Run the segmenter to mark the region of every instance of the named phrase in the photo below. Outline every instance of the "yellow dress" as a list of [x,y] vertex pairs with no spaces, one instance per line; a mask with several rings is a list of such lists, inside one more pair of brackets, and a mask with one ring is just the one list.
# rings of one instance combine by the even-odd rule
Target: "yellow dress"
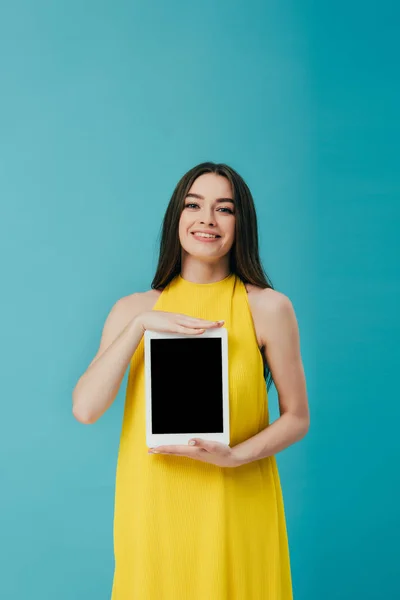
[[[289,552],[283,500],[275,456],[268,457],[237,467],[220,467],[182,456],[149,454],[145,439],[145,409],[144,342],[143,337],[131,360],[117,466],[115,495],[114,536],[115,567],[111,600],[292,600],[292,591]],[[217,282],[204,284],[187,281],[178,274],[162,292],[152,309],[182,313],[211,320],[224,319],[228,334],[230,424],[230,446],[234,446],[259,432],[269,424],[267,391],[263,373],[263,359],[259,350],[245,285],[236,274],[232,274]],[[189,361],[181,367],[195,369],[193,384],[207,386],[207,365],[194,365]]]

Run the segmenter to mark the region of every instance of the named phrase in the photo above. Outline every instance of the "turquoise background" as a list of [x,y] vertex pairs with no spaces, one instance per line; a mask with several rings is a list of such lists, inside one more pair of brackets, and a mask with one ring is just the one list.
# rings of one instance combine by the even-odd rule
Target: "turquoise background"
[[[187,169],[204,160],[226,162],[243,174],[254,195],[259,221],[262,260],[276,288],[291,297],[298,318],[311,413],[311,429],[305,439],[277,455],[285,501],[295,600],[390,600],[400,597],[398,570],[399,492],[398,400],[399,274],[398,266],[400,102],[398,28],[399,10],[396,2],[226,1],[180,2],[16,1],[0,5],[0,163],[2,308],[0,458],[1,491],[0,500],[0,597],[6,600],[105,600],[110,597],[113,569],[112,529],[115,473],[126,381],[126,375],[115,403],[95,425],[85,426],[74,420],[71,410],[71,389],[96,353],[104,320],[114,302],[123,295],[149,288],[156,264],[161,221],[174,186]],[[278,418],[276,390],[270,393],[272,419]]]

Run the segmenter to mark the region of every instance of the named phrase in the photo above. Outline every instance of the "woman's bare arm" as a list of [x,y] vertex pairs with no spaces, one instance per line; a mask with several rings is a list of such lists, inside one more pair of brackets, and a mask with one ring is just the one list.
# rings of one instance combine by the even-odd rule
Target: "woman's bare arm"
[[99,349],[96,355],[85,372],[80,378],[73,391],[73,413],[76,419],[85,424],[91,424],[98,420],[110,406],[115,399],[127,367],[146,329],[190,335],[200,334],[207,329],[221,326],[222,322],[211,321],[190,316],[185,314],[154,310],[155,303],[153,291],[127,296],[117,301],[111,310],[105,322]]
[[308,432],[310,424],[310,418],[305,376],[300,347],[300,338],[297,320],[293,305],[289,298],[283,294],[274,290],[265,289],[258,295],[257,304],[257,312],[262,324],[264,351],[278,394],[280,417],[260,432],[234,447],[237,460],[242,464],[269,456],[274,455],[303,438]]
[[111,405],[116,397],[128,365],[143,335],[143,328],[136,317],[144,308],[139,294],[134,294],[122,298],[115,303],[105,321],[98,351],[86,370],[79,379],[73,391],[73,415],[79,421],[85,424],[91,424],[98,420]]

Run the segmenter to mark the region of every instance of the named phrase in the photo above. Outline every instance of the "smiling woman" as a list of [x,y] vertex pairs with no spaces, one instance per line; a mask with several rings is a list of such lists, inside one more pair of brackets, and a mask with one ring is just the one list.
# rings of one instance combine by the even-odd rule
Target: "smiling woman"
[[[227,165],[208,162],[198,165],[187,172],[176,185],[163,219],[162,235],[158,265],[151,286],[154,290],[163,290],[182,270],[182,275],[190,264],[190,270],[198,282],[217,280],[226,273],[235,272],[243,282],[248,285],[248,292],[267,289],[273,290],[273,284],[263,268],[259,255],[257,219],[253,198],[249,188],[241,176],[233,169]],[[205,237],[194,235],[196,231],[217,235],[216,242],[207,242],[207,255],[202,251]],[[272,383],[272,377],[266,359],[264,373],[268,388]],[[203,244],[193,244],[194,239]]]
[[[208,162],[196,166],[183,176],[175,188],[164,217],[158,266],[149,291],[124,298],[117,302],[106,322],[99,351],[74,391],[74,415],[84,422],[94,423],[114,400],[126,367],[130,366],[116,477],[114,532],[115,568],[111,600],[292,600],[291,572],[283,501],[275,454],[304,436],[309,425],[308,407],[296,319],[290,299],[275,290],[263,270],[259,256],[256,214],[250,190],[240,176],[230,166]],[[146,447],[144,349],[143,334],[146,329],[199,336],[207,329],[223,326],[228,330],[230,445],[197,438],[187,445]],[[269,422],[268,391],[273,379],[278,391],[281,415],[273,424]],[[197,365],[187,393],[187,403],[191,401],[190,386],[207,384],[207,364]]]

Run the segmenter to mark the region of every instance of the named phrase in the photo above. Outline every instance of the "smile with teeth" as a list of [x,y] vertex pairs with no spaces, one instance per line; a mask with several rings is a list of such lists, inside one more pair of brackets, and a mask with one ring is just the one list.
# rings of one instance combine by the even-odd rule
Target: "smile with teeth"
[[193,235],[196,237],[208,238],[215,239],[219,237],[221,237],[214,234],[210,234],[197,232],[193,232]]

